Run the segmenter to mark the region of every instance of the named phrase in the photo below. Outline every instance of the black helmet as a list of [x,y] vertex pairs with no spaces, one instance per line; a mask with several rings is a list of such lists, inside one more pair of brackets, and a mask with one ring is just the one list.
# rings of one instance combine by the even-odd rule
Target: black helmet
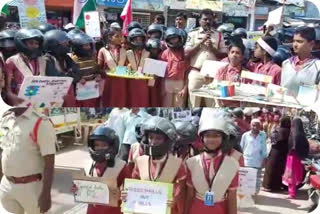
[[41,23],[36,29],[40,30],[40,31],[44,34],[49,31],[52,30],[56,30],[57,28],[57,27],[49,23]]
[[279,65],[280,66],[282,65],[282,61],[283,62],[292,56],[292,54],[290,48],[288,48],[288,47],[284,45],[280,45],[276,51],[273,57],[273,62]]
[[65,56],[69,51],[70,53],[70,44],[66,45],[63,45],[63,43],[70,43],[70,39],[65,31],[59,30],[52,30],[48,32],[47,32],[44,37],[44,43],[45,51],[57,57],[58,56]]
[[161,49],[161,43],[160,39],[152,38],[154,39],[150,39],[147,41],[146,48],[147,50],[156,49]]
[[158,32],[160,33],[160,38],[157,39],[162,39],[163,35],[163,25],[155,24],[151,24],[148,28],[147,33],[149,37],[151,33],[152,34]]
[[[43,47],[43,35],[40,30],[34,29],[21,29],[15,34],[15,38],[14,40],[18,51],[33,59],[38,57],[41,56]],[[26,46],[25,41],[27,40],[37,40],[39,43],[39,48],[35,49],[30,49]]]
[[[156,116],[154,116],[147,119],[144,122],[141,128],[143,134],[143,138],[142,145],[146,155],[148,155],[154,157],[161,157],[170,151],[177,137],[177,135],[175,127],[168,119]],[[149,142],[148,135],[150,132],[154,132],[165,135],[167,138],[167,142],[165,142],[159,145],[150,145]]]
[[247,30],[243,28],[237,28],[234,32],[233,30],[232,36],[233,36],[246,39],[247,37]]
[[[145,47],[146,36],[145,32],[141,29],[137,28],[135,28],[129,32],[128,39],[130,43],[133,47],[141,48]],[[136,38],[138,37],[143,37],[144,39],[144,40],[143,44],[139,44],[133,41],[135,37]]]
[[185,121],[180,119],[174,119],[176,120],[172,120],[173,125],[174,124],[178,136],[176,142],[181,145],[187,145],[191,144],[196,141],[198,137],[197,132],[197,128],[193,123],[189,121]]
[[133,21],[129,24],[128,29],[129,33],[130,31],[136,28],[141,29],[143,29],[143,27],[139,22]]
[[234,29],[234,25],[230,23],[226,23],[221,25],[217,28],[218,33],[219,32],[224,33],[232,33]]
[[[74,53],[79,57],[92,57],[94,53],[94,40],[88,35],[84,33],[78,33],[80,34],[75,34],[71,41]],[[90,51],[87,50],[82,47],[85,45],[90,45],[91,47]]]
[[70,39],[73,40],[73,37],[78,34],[83,34],[85,33],[81,30],[77,28],[75,29],[74,29],[68,32],[67,34]]
[[5,30],[0,32],[0,48],[6,48],[15,47],[14,38],[17,31],[13,30]]
[[[183,30],[173,27],[170,27],[166,30],[165,35],[165,40],[166,42],[168,47],[173,48],[179,48],[183,47],[186,41],[185,36],[183,32]],[[179,38],[179,42],[178,42],[174,44],[170,43],[169,39],[175,38],[175,37]]]
[[231,112],[234,117],[239,118],[243,118],[244,117],[244,113],[242,108],[236,108],[231,111],[233,112]]
[[[88,146],[90,155],[92,159],[96,162],[103,162],[107,161],[109,167],[115,166],[114,165],[114,160],[118,152],[119,146],[119,139],[114,130],[108,127],[102,126],[98,126],[94,131],[89,137],[88,142]],[[110,144],[108,149],[100,150],[95,150],[94,146],[94,142],[95,140],[99,140],[105,142],[106,144]]]

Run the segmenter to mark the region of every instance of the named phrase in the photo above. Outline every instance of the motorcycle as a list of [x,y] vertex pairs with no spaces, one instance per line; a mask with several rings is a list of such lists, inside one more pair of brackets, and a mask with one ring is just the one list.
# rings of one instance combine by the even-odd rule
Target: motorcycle
[[320,154],[315,154],[317,155],[311,155],[312,159],[307,159],[301,162],[304,164],[307,171],[306,177],[304,183],[311,185],[311,187],[308,191],[308,195],[310,200],[312,204],[308,212],[308,213],[315,214],[319,214],[320,212],[320,158]]

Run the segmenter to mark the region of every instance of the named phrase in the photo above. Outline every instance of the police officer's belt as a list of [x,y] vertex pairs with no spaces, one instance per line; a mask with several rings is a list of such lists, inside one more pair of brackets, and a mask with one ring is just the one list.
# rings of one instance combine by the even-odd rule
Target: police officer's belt
[[11,182],[15,184],[25,184],[33,182],[40,181],[42,179],[42,175],[40,174],[36,174],[34,175],[33,175],[21,177],[6,176],[7,179]]

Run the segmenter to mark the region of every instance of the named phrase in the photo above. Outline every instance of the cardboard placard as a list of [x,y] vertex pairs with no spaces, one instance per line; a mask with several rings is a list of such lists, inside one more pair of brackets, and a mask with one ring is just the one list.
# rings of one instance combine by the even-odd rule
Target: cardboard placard
[[240,167],[239,172],[239,183],[238,194],[247,195],[254,195],[256,192],[257,174],[257,169],[244,167]]
[[72,83],[73,78],[69,77],[58,77],[36,76],[26,76],[20,88],[18,96],[26,101],[23,105],[27,105],[31,104],[35,107],[61,107],[64,101],[63,98],[67,93]]
[[203,76],[208,76],[212,78],[215,78],[217,73],[220,68],[225,66],[228,65],[228,62],[224,62],[211,60],[205,60],[202,66],[200,73]]
[[76,99],[79,100],[86,100],[90,99],[97,98],[100,96],[100,91],[99,82],[93,80],[91,81],[86,81],[85,84],[77,83],[76,88]]
[[86,12],[84,13],[85,21],[85,30],[88,35],[93,38],[100,38],[101,36],[101,30],[100,25],[99,12],[97,11],[92,11],[90,12]]
[[124,187],[128,192],[127,198],[126,202],[122,204],[122,213],[133,213],[156,214],[170,214],[170,209],[167,205],[167,199],[173,200],[173,184],[157,182],[137,180],[133,179],[126,179],[125,182]]
[[319,91],[317,88],[317,87],[305,85],[299,87],[299,91],[297,97],[298,102],[302,105],[305,106],[310,106],[314,104],[317,100],[319,95]]
[[[85,171],[83,169],[79,171],[81,172],[74,173],[72,174],[73,180],[75,184],[81,185],[82,189],[80,189],[81,192],[76,195],[75,196],[75,201],[77,202],[94,204],[98,204],[107,205],[113,207],[118,207],[118,202],[120,198],[120,192],[117,186],[117,182],[115,181],[111,181],[105,178],[101,177],[89,177],[85,175]],[[108,198],[104,196],[107,194],[107,189],[109,194]]]
[[143,69],[143,73],[151,75],[153,75],[161,77],[165,77],[167,67],[168,63],[163,61],[151,59],[152,58],[146,58],[145,61]]
[[241,72],[241,76],[242,80],[244,78],[256,81],[258,81],[266,83],[271,83],[273,79],[273,77],[271,76],[260,74],[248,71],[243,71]]

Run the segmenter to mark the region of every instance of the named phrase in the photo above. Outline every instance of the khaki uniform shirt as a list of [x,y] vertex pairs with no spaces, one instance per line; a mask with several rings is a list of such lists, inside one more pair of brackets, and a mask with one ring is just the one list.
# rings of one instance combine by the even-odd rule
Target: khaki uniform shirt
[[[7,176],[22,177],[37,174],[42,174],[44,170],[44,156],[54,154],[56,150],[55,147],[56,137],[54,128],[48,118],[37,113],[31,108],[29,108],[20,116],[16,118],[14,112],[6,114],[0,121],[0,146],[3,151],[2,154],[2,168],[3,174]],[[38,129],[37,138],[37,143],[33,140],[35,124],[40,117],[43,117]]]
[[[191,67],[198,68],[196,69],[201,69],[202,65],[205,60],[217,60],[216,56],[211,52],[209,51],[207,47],[203,46],[198,52],[198,53],[191,57]],[[202,27],[200,27],[188,33],[188,39],[186,45],[186,49],[191,48],[200,43],[206,35],[206,33]],[[227,49],[225,45],[225,41],[223,35],[220,33],[212,29],[211,32],[211,39],[217,49],[223,52],[227,53]]]

